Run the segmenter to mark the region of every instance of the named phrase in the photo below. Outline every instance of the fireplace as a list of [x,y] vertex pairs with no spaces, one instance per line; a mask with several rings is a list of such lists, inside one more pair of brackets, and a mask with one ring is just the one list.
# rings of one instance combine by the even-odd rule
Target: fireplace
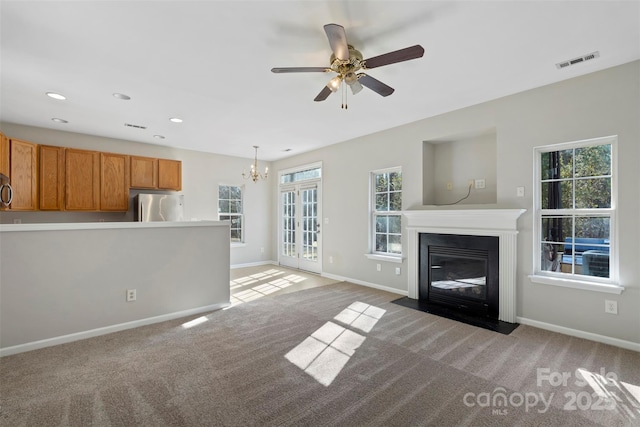
[[[483,316],[502,322],[516,324],[517,318],[516,314],[517,220],[525,211],[524,209],[446,209],[434,208],[432,209],[405,211],[407,231],[408,292],[407,299],[414,301],[416,305],[430,304],[422,299],[425,293],[420,270],[441,270],[436,277],[440,282],[447,278],[447,274],[455,268],[460,272],[462,267],[449,267],[457,263],[465,263],[464,268],[470,268],[467,279],[474,279],[480,283],[485,276],[485,290],[479,287],[483,285],[469,286],[472,290],[464,291],[464,303],[455,303],[449,298],[455,291],[462,295],[462,285],[456,286],[457,290],[445,289],[445,282],[431,288],[431,294],[437,301],[435,305],[457,309],[455,305],[466,305],[462,309],[468,312],[478,311]],[[431,245],[438,248],[431,262],[427,257],[427,267],[422,265],[423,239],[430,239],[422,236],[431,234],[443,236],[454,241],[454,250],[462,248],[468,251],[456,254],[450,254],[450,243],[435,243]],[[492,241],[490,249],[474,242],[476,237],[483,241]],[[482,275],[481,268],[485,262],[487,275]],[[430,269],[428,262],[441,268]],[[461,281],[459,276],[452,280]]]
[[483,236],[425,233],[419,233],[419,299],[428,304],[442,306],[469,315],[473,315],[497,320],[499,316],[499,238],[492,236]]

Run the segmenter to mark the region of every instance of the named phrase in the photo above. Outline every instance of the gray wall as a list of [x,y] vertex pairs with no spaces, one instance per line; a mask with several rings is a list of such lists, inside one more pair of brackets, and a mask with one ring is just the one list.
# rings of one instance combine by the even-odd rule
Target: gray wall
[[[5,349],[12,347],[89,331],[211,306],[221,306],[229,302],[229,268],[228,225],[207,225],[200,223],[194,226],[115,228],[43,231],[0,231],[2,250],[0,254],[0,348]],[[137,289],[137,301],[126,302],[126,289]]]
[[[435,167],[436,148],[424,150],[424,141],[445,141],[452,135],[473,135],[494,128],[496,135],[495,168],[496,206],[528,209],[519,221],[518,262],[518,317],[640,344],[640,238],[639,221],[640,171],[638,167],[640,140],[640,61],[628,64],[416,122],[275,162],[273,168],[279,170],[323,160],[323,215],[331,220],[323,229],[323,272],[406,291],[407,287],[406,259],[400,277],[394,274],[396,264],[370,260],[364,256],[368,249],[368,225],[369,171],[401,165],[403,172],[403,209],[414,209],[423,207],[423,198],[436,193],[433,175],[423,171],[423,167]],[[627,289],[620,295],[615,295],[532,283],[527,276],[533,272],[533,148],[537,146],[607,136],[619,135],[619,227],[620,281]],[[618,300],[619,315],[604,314],[604,299]],[[461,170],[472,167],[470,157],[457,158]],[[518,186],[526,187],[525,198],[515,197]],[[376,263],[382,263],[382,272],[376,272]],[[273,206],[273,216],[277,216],[277,206]],[[330,255],[336,262],[327,264]]]
[[[254,183],[250,180],[244,180],[241,175],[242,171],[247,169],[253,158],[241,158],[177,149],[161,146],[25,126],[9,123],[3,123],[0,128],[7,136],[40,144],[162,158],[182,160],[182,190],[179,194],[185,194],[185,220],[217,220],[217,193],[219,184],[237,185],[244,186],[244,206],[246,218],[245,245],[231,247],[231,265],[241,265],[272,260],[271,247],[271,218],[264,212],[270,212],[271,200],[271,187],[262,182]],[[101,220],[109,222],[133,220],[133,199],[138,192],[149,192],[145,190],[131,190],[130,195],[130,210],[126,213],[97,212],[93,213],[57,212],[17,212],[3,211],[0,215],[0,223],[11,224],[16,217],[23,223],[80,222],[97,222]],[[260,167],[270,166],[270,162],[260,162]],[[252,151],[248,150],[248,154],[253,155]],[[260,248],[265,248],[264,254]]]

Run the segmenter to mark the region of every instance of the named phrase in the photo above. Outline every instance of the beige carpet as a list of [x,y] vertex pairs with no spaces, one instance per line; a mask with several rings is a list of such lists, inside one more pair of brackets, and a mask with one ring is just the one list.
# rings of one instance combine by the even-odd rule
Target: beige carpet
[[250,301],[200,317],[172,321],[7,357],[0,359],[0,426],[164,426],[417,426],[422,425],[445,426],[629,426],[640,425],[640,353],[522,326],[507,336],[389,303],[396,295],[342,282]]

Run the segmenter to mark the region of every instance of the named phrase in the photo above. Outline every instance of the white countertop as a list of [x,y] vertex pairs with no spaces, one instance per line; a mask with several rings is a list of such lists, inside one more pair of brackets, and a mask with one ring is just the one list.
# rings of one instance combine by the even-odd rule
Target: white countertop
[[229,221],[183,221],[181,222],[98,222],[76,223],[40,223],[18,224],[0,224],[0,232],[44,231],[79,230],[121,229],[138,229],[159,228],[194,227],[229,226]]

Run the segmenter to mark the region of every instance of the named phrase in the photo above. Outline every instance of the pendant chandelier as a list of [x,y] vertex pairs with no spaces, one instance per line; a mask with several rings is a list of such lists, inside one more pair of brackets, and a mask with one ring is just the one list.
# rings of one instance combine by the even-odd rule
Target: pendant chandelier
[[244,179],[252,178],[253,182],[257,182],[260,179],[267,179],[268,175],[268,167],[265,167],[264,175],[258,171],[257,158],[257,154],[258,146],[253,146],[255,149],[255,154],[254,163],[250,167],[250,171],[248,175],[243,171],[242,175]]

